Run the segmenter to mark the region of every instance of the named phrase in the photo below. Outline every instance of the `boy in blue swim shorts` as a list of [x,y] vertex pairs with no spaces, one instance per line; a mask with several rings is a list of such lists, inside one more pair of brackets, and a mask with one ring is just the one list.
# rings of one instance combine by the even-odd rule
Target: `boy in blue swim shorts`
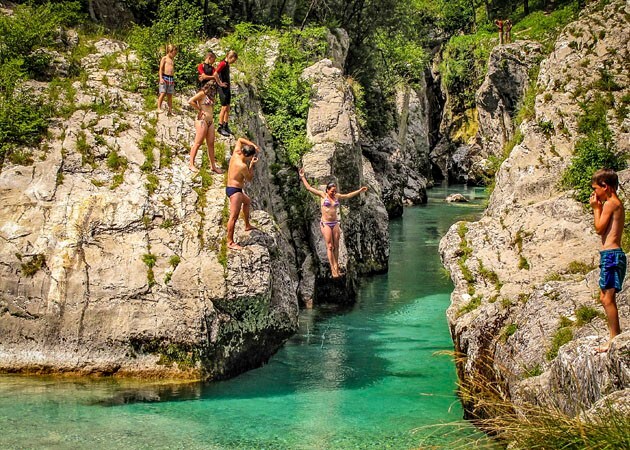
[[623,205],[617,195],[618,177],[612,169],[600,169],[592,175],[592,186],[593,192],[590,197],[589,202],[594,212],[594,222],[596,233],[602,237],[602,249],[600,253],[600,300],[606,313],[610,337],[605,345],[598,347],[597,352],[608,352],[613,338],[621,333],[616,297],[616,293],[622,289],[623,281],[625,277],[627,262],[625,253],[621,250],[621,241],[625,219],[625,213]]

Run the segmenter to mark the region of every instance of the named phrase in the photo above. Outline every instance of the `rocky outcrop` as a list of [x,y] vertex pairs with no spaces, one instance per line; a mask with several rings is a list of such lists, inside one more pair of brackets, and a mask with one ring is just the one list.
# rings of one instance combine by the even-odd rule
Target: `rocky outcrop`
[[484,81],[475,96],[479,125],[478,139],[480,140],[481,150],[479,157],[486,159],[491,156],[500,157],[503,153],[505,144],[514,136],[513,118],[529,85],[529,74],[532,69],[539,64],[542,58],[541,47],[540,43],[529,41],[518,41],[514,43],[496,46],[491,52],[488,62],[488,71]]
[[530,73],[540,62],[542,56],[540,43],[530,41],[518,41],[514,43],[495,46],[489,55],[487,75],[475,95],[475,108],[459,115],[450,110],[452,106],[447,102],[441,128],[442,137],[431,153],[432,160],[440,169],[444,177],[453,181],[474,184],[484,184],[492,175],[492,158],[502,158],[506,144],[514,137],[514,118],[530,82]]
[[341,213],[340,267],[346,268],[346,275],[339,280],[331,280],[325,244],[319,226],[321,215],[318,201],[313,197],[308,207],[311,219],[308,238],[313,255],[312,261],[316,275],[314,288],[304,287],[305,292],[313,291],[316,299],[335,299],[339,302],[352,301],[358,275],[386,270],[389,252],[387,212],[380,198],[380,188],[369,161],[362,157],[353,96],[341,70],[325,59],[304,70],[303,77],[313,84],[312,106],[309,111],[307,123],[307,136],[314,146],[303,156],[303,168],[316,187],[335,180],[341,193],[347,193],[365,185],[370,188],[366,193],[342,202]]
[[[614,1],[603,9],[566,27],[557,42],[554,50],[541,65],[535,109],[535,117],[522,123],[520,131],[524,138],[501,165],[487,210],[479,222],[455,224],[441,242],[440,251],[456,285],[447,314],[456,350],[467,357],[458,363],[458,371],[464,385],[480,371],[504,387],[516,404],[523,401],[556,406],[572,416],[608,399],[613,400],[630,387],[629,331],[615,338],[611,351],[604,354],[595,353],[595,348],[607,340],[608,329],[597,300],[598,254],[599,238],[593,231],[591,214],[568,193],[558,189],[559,177],[570,163],[575,142],[579,139],[578,118],[583,112],[578,103],[593,99],[603,85],[600,81],[605,67],[613,75],[616,88],[604,93],[610,100],[610,105],[622,105],[629,91],[628,43],[630,36],[626,18],[630,11],[626,2]],[[616,150],[630,153],[628,116],[619,107],[608,111],[608,120]],[[630,328],[630,307],[625,289],[617,297],[622,330]],[[630,172],[621,172],[622,187],[629,190]],[[466,410],[472,411],[474,404],[466,403]]]
[[[194,178],[187,168],[188,151],[194,132],[192,113],[176,111],[172,117],[145,111],[142,95],[126,89],[130,74],[123,67],[135,60],[122,43],[102,39],[94,44],[97,52],[81,60],[89,78],[75,83],[58,98],[72,108],[68,118],[57,118],[49,138],[39,149],[32,149],[33,166],[12,166],[7,160],[0,174],[0,272],[0,371],[95,374],[215,379],[227,377],[265,362],[296,328],[298,308],[295,258],[285,230],[274,221],[274,189],[268,186],[270,173],[257,173],[253,187],[258,203],[252,219],[259,229],[246,234],[239,223],[235,237],[246,246],[243,251],[225,253],[225,203],[223,176],[205,173]],[[264,160],[273,163],[273,154],[264,123],[255,116],[244,124],[265,148]],[[100,59],[106,56],[117,61],[109,70],[101,69]],[[217,152],[227,152],[232,142],[224,140],[217,143]],[[33,84],[33,89],[46,89],[44,84]],[[183,104],[188,96],[182,94],[178,101]],[[257,170],[266,171],[267,165],[262,163]]]
[[381,138],[362,136],[361,141],[363,152],[371,162],[382,189],[382,199],[390,218],[402,215],[404,206],[426,203],[427,198],[426,189],[432,185],[432,172],[429,158],[430,148],[430,115],[427,97],[427,86],[423,79],[419,86],[401,85],[396,90],[396,128]]

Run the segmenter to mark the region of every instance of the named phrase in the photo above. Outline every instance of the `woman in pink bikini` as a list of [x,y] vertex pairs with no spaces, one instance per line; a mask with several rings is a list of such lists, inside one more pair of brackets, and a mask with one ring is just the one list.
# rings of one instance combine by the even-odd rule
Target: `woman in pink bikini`
[[325,192],[314,188],[309,184],[305,176],[304,169],[300,169],[299,174],[302,181],[307,190],[321,198],[321,210],[322,216],[320,220],[320,228],[327,246],[327,254],[330,265],[333,278],[338,278],[340,274],[338,262],[339,254],[340,224],[338,217],[337,209],[339,206],[339,199],[348,199],[356,196],[363,192],[367,191],[368,188],[364,186],[357,190],[347,194],[342,194],[337,192],[337,188],[335,183],[329,183],[326,187]]

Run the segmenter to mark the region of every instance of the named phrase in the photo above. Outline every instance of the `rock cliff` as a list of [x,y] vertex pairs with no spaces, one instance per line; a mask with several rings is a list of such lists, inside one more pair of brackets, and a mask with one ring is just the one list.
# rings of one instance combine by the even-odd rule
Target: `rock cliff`
[[326,248],[320,229],[320,213],[319,200],[313,197],[309,206],[310,215],[309,234],[308,240],[312,249],[317,286],[303,288],[305,292],[313,291],[316,298],[336,298],[341,301],[352,301],[358,275],[386,270],[389,251],[387,212],[380,198],[381,190],[369,161],[362,155],[359,140],[359,128],[357,123],[352,92],[340,69],[334,66],[332,61],[325,59],[306,69],[302,76],[312,83],[314,92],[307,122],[307,136],[314,146],[303,158],[303,167],[308,177],[316,180],[317,185],[325,185],[331,181],[336,182],[341,193],[352,192],[364,185],[369,187],[368,191],[355,198],[343,201],[341,223],[342,234],[340,244],[340,266],[346,268],[346,275],[339,280],[331,280]]
[[[49,138],[40,149],[32,149],[35,161],[32,166],[14,166],[6,162],[0,174],[0,236],[3,242],[0,253],[0,370],[42,373],[104,374],[215,379],[230,376],[263,363],[297,328],[297,271],[289,233],[273,220],[282,215],[275,210],[268,164],[273,162],[272,147],[261,116],[254,116],[245,125],[266,150],[252,189],[258,194],[253,219],[259,230],[245,234],[240,223],[235,236],[246,246],[242,252],[225,252],[226,204],[222,176],[205,172],[195,178],[188,170],[186,160],[194,130],[191,113],[175,111],[172,117],[145,111],[143,98],[126,87],[125,65],[133,63],[134,57],[121,42],[102,40],[95,43],[96,52],[81,61],[89,76],[84,82],[77,81],[60,94],[59,100],[71,105],[69,117],[56,119]],[[217,143],[217,152],[226,152],[233,142],[223,140]],[[118,61],[108,70],[101,69],[103,57]],[[188,95],[180,95],[175,103],[185,104]],[[251,103],[247,107],[256,112],[260,107]],[[43,91],[48,87],[41,84],[32,87]]]
[[[556,43],[554,51],[542,62],[537,82],[535,117],[524,121],[519,130],[523,137],[500,167],[486,213],[478,222],[455,224],[441,242],[440,251],[444,264],[450,271],[455,287],[447,314],[456,350],[466,357],[458,363],[458,372],[464,385],[481,372],[504,387],[516,404],[525,400],[545,405],[553,404],[572,416],[606,399],[614,403],[627,399],[630,386],[629,332],[625,331],[615,339],[609,353],[599,354],[593,350],[607,339],[608,331],[598,300],[598,239],[593,230],[591,213],[558,186],[559,178],[571,161],[574,145],[579,138],[578,121],[584,106],[599,94],[610,99],[607,118],[617,152],[630,152],[630,123],[624,101],[629,92],[628,42],[630,37],[628,23],[629,5],[624,1],[613,1],[600,12],[593,12],[566,27]],[[630,328],[630,307],[626,289],[617,296],[622,330]],[[626,171],[621,174],[622,188],[629,189],[630,174]],[[615,90],[601,81],[604,75],[613,77]],[[468,399],[465,408],[471,412],[475,405]],[[493,362],[490,368],[486,365],[488,358]]]
[[[304,159],[308,174],[322,182],[335,179],[343,192],[370,185],[370,192],[346,202],[342,209],[342,264],[348,269],[343,281],[332,283],[327,273],[327,258],[319,227],[318,206],[314,200],[308,205],[312,223],[307,237],[299,227],[301,219],[286,201],[288,188],[301,193],[296,174],[277,155],[255,90],[233,69],[233,129],[257,142],[263,150],[253,181],[247,189],[253,200],[252,222],[259,229],[246,233],[238,222],[235,237],[246,248],[241,251],[226,251],[225,229],[228,209],[224,191],[224,177],[202,169],[198,176],[188,171],[187,157],[194,135],[193,114],[180,108],[194,92],[176,93],[173,116],[154,112],[155,99],[138,94],[137,57],[124,43],[104,38],[93,43],[93,51],[79,62],[87,75],[78,81],[53,83],[30,82],[27,88],[40,95],[49,95],[63,106],[64,117],[55,118],[46,141],[38,148],[24,149],[33,159],[33,165],[14,165],[6,159],[0,171],[0,342],[0,371],[213,379],[228,377],[264,363],[297,328],[298,299],[352,303],[359,276],[386,270],[388,254],[387,212],[380,199],[381,189],[369,162],[361,153],[352,94],[341,71],[348,48],[347,33],[334,29],[327,38],[331,57],[304,71],[315,87],[307,128],[314,147]],[[235,140],[218,137],[215,146],[218,161],[228,159]],[[205,44],[203,49],[217,47],[217,40]]]
[[403,206],[426,203],[427,198],[426,189],[433,183],[431,164],[429,159],[430,147],[429,137],[430,133],[430,109],[428,104],[426,83],[423,79],[418,85],[401,85],[396,89],[395,110],[396,128],[379,138],[362,135],[361,142],[364,154],[369,158],[382,189],[382,199],[390,217],[397,217],[403,215]]

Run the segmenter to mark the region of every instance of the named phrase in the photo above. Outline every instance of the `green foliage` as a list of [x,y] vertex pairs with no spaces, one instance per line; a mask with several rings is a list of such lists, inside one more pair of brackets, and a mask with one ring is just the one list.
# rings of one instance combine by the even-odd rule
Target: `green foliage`
[[155,255],[148,253],[149,254],[145,254],[142,256],[142,260],[148,268],[153,268],[155,265],[157,261],[157,257]]
[[592,102],[579,104],[584,111],[578,122],[578,131],[587,135],[576,143],[574,150],[574,156],[571,163],[562,176],[561,185],[565,188],[575,190],[574,197],[582,203],[587,204],[592,191],[591,184],[591,177],[594,172],[602,168],[608,168],[618,171],[626,168],[626,156],[615,152],[612,134],[608,126],[606,117],[608,108],[608,101],[598,93]]
[[63,44],[63,27],[75,25],[84,18],[79,2],[68,2],[56,3],[48,2],[41,5],[16,5],[12,15],[0,14],[0,65],[4,65],[12,59],[22,59],[25,71],[33,78],[41,78],[50,58],[44,53],[36,50],[44,48],[54,48]]
[[28,277],[32,277],[46,264],[46,259],[44,254],[37,254],[33,256],[28,261],[22,262],[21,267],[21,271],[24,276]]
[[159,3],[156,19],[149,27],[135,26],[130,33],[129,39],[130,47],[137,52],[140,59],[140,69],[139,74],[144,80],[146,85],[154,89],[157,83],[159,66],[161,59],[166,53],[165,49],[168,44],[174,44],[179,48],[175,61],[175,75],[177,82],[178,90],[183,86],[195,86],[197,82],[196,67],[200,59],[196,46],[201,35],[203,24],[203,13],[194,2],[187,0],[166,0]]
[[469,302],[463,306],[457,311],[457,315],[458,317],[474,310],[478,308],[481,304],[481,297],[477,296],[473,296]]
[[174,255],[170,257],[169,262],[169,263],[173,268],[174,269],[178,266],[181,261],[181,259],[178,255]]
[[600,318],[605,318],[604,314],[597,310],[589,306],[583,305],[576,309],[575,314],[577,319],[576,326],[581,326],[585,325],[589,323],[594,319],[599,317]]
[[554,132],[554,125],[552,121],[545,120],[541,120],[537,123],[541,131],[548,137]]
[[147,188],[148,195],[153,195],[159,186],[159,179],[155,174],[151,173],[147,173],[146,178],[147,176],[147,183],[145,184],[146,190]]
[[[310,83],[301,79],[301,73],[307,66],[322,58],[327,50],[326,31],[325,27],[306,27],[302,30],[292,29],[280,31],[274,31],[266,27],[244,22],[236,26],[233,34],[224,39],[223,43],[239,54],[239,68],[245,73],[249,82],[254,84],[259,90],[264,113],[281,157],[295,166],[299,165],[302,155],[312,147],[306,138],[306,120],[310,103],[311,90]],[[268,52],[272,47],[274,41],[278,44],[278,56],[273,67],[269,69],[264,62]]]
[[456,110],[463,111],[475,107],[475,93],[483,81],[487,70],[487,62],[492,46],[492,34],[481,31],[473,35],[461,35],[453,36],[446,44],[443,55],[443,60],[440,65],[440,70],[442,74],[442,83],[453,99],[453,105]]
[[548,360],[552,360],[557,357],[560,347],[571,341],[573,338],[573,334],[572,329],[568,326],[560,326],[552,338],[551,346],[546,355]]
[[552,50],[558,35],[566,25],[577,18],[578,11],[572,3],[554,10],[550,12],[541,10],[532,12],[521,20],[514,23],[512,30],[512,35],[518,35],[519,39],[529,39],[537,41],[543,44],[543,49],[546,53]]
[[504,328],[500,336],[500,341],[504,343],[507,342],[507,339],[514,334],[518,329],[518,325],[515,323],[511,323]]
[[567,270],[568,274],[580,274],[585,275],[595,269],[596,266],[582,262],[578,261],[573,261],[569,263]]
[[520,269],[530,270],[530,266],[528,261],[525,257],[521,255],[519,258],[518,267]]
[[532,367],[525,370],[524,377],[525,378],[529,378],[541,375],[543,372],[542,368],[541,368],[540,364],[537,364]]

